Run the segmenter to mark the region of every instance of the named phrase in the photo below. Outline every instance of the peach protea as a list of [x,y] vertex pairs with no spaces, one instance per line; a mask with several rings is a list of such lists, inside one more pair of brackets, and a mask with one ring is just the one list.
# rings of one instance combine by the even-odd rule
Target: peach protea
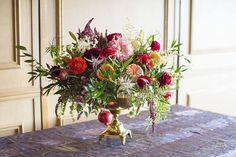
[[130,75],[131,75],[131,76],[133,80],[137,80],[138,77],[144,74],[143,70],[139,65],[135,64],[131,64],[127,66],[127,68],[126,73]]

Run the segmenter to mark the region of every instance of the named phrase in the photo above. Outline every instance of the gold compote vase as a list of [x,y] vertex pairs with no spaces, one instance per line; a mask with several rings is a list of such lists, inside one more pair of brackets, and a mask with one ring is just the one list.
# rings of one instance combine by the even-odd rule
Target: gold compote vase
[[120,97],[115,100],[115,101],[110,103],[108,108],[113,115],[113,121],[109,124],[107,126],[106,130],[102,132],[100,136],[99,137],[99,141],[101,141],[104,137],[109,136],[116,136],[120,138],[122,144],[124,145],[126,141],[126,136],[128,135],[131,139],[132,137],[131,130],[125,129],[122,123],[118,120],[119,114],[120,114],[122,110],[128,109],[130,106],[128,99],[123,97]]

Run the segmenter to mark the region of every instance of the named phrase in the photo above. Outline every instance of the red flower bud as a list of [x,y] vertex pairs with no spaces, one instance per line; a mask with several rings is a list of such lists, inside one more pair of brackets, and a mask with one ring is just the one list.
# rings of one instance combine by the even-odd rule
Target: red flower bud
[[152,41],[151,46],[152,51],[159,51],[160,49],[160,43],[156,41]]
[[167,92],[167,94],[166,92],[164,97],[167,102],[171,97],[172,96],[171,92]]

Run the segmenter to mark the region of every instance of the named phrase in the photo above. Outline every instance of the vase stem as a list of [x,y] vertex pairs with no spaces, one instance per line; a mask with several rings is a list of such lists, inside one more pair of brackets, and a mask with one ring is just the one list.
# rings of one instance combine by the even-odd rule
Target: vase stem
[[99,137],[99,141],[100,141],[106,136],[112,135],[113,136],[118,136],[120,139],[122,144],[125,144],[127,134],[130,137],[132,137],[131,131],[127,129],[125,129],[122,123],[118,120],[118,117],[120,113],[121,112],[117,111],[111,110],[111,112],[113,115],[113,119],[112,124],[111,122],[108,126],[107,124],[107,128]]

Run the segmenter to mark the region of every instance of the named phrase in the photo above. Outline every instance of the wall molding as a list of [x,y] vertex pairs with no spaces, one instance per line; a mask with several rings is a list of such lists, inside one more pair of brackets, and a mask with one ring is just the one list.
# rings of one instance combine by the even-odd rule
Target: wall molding
[[62,15],[63,8],[63,4],[62,0],[56,0],[56,44],[58,45],[62,45],[63,41],[62,38],[63,30],[62,25],[63,27],[63,13]]
[[13,100],[18,99],[28,98],[37,97],[39,96],[40,90],[39,88],[31,87],[26,87],[24,88],[8,89],[0,90],[0,102],[5,101]]
[[13,11],[13,15],[12,19],[13,23],[13,61],[11,62],[4,63],[0,63],[0,70],[11,69],[20,68],[20,50],[16,48],[15,49],[15,45],[20,44],[20,33],[21,27],[20,29],[21,23],[20,23],[21,21],[20,16],[21,18],[20,0],[12,0]]
[[68,115],[62,116],[58,118],[58,123],[57,121],[59,127],[60,126],[64,126],[70,124],[76,123],[80,121],[78,119],[77,121],[77,116],[79,115],[75,114],[71,114],[73,115]]
[[0,138],[1,136],[2,131],[3,132],[12,131],[16,132],[16,134],[24,133],[24,129],[23,124],[22,122],[18,122],[14,123],[5,125],[1,125],[0,128]]
[[163,18],[164,22],[163,20],[164,25],[163,28],[164,26],[163,35],[163,49],[166,50],[168,49],[168,29],[169,31],[168,25],[168,21],[169,17],[168,19],[169,13],[169,0],[164,0],[164,16]]

